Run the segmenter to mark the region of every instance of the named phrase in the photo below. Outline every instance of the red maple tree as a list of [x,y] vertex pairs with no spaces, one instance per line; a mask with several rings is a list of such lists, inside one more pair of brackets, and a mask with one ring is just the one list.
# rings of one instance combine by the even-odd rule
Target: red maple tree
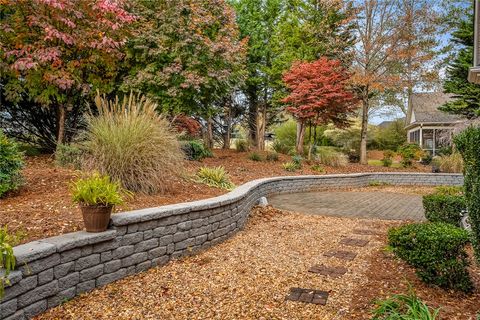
[[292,114],[298,122],[296,149],[299,154],[303,154],[303,148],[306,125],[311,124],[315,126],[325,124],[332,123],[339,127],[343,127],[349,124],[348,117],[357,107],[357,99],[354,93],[350,89],[348,83],[351,75],[342,65],[340,61],[324,57],[312,62],[298,62],[294,63],[289,71],[283,75],[283,80],[290,92],[288,96],[281,101],[287,104],[286,110]]

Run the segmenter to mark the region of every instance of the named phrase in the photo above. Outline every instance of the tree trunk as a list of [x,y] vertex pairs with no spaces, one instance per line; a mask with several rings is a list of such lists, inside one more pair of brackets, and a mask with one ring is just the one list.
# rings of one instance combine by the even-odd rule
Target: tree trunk
[[63,144],[64,144],[65,138],[65,128],[66,116],[67,110],[65,105],[59,105],[58,110],[58,116],[57,135],[57,146]]
[[256,148],[261,151],[265,150],[265,141],[266,121],[266,108],[267,107],[263,106],[257,115],[256,134],[257,141],[256,142]]
[[257,142],[257,121],[258,105],[258,101],[257,86],[249,86],[247,89],[248,98],[249,102],[248,115],[248,139],[251,144],[255,147]]
[[207,136],[206,143],[208,148],[211,149],[213,148],[214,141],[213,140],[213,121],[211,117],[210,116],[207,120],[207,130],[206,134]]
[[305,130],[305,123],[302,121],[298,121],[297,124],[297,133],[296,146],[296,150],[297,154],[302,155],[303,155],[304,150],[303,148],[304,144]]
[[226,109],[225,114],[225,123],[226,121],[225,131],[223,137],[223,149],[230,149],[231,131],[231,121],[232,123],[231,114],[231,109],[229,105]]
[[360,163],[363,164],[368,164],[367,153],[367,140],[368,120],[369,102],[368,98],[368,94],[364,96],[362,103],[362,122],[361,133],[360,154]]

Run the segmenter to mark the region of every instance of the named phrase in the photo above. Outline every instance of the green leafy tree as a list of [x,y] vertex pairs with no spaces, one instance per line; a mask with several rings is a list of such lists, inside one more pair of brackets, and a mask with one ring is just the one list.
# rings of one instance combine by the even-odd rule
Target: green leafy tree
[[[439,109],[450,113],[463,115],[469,118],[474,118],[480,116],[480,85],[468,82],[468,73],[469,69],[473,64],[473,54],[474,26],[471,12],[468,16],[457,23],[456,29],[453,33],[453,42],[459,49],[447,69],[446,79],[444,83],[444,91],[453,94],[455,99],[441,107]],[[473,12],[473,7],[470,11]]]
[[177,1],[161,0],[151,1],[138,0],[133,10],[139,18],[134,27],[134,36],[129,42],[127,48],[128,56],[126,69],[128,73],[122,86],[125,91],[134,90],[142,92],[158,103],[164,111],[199,116],[207,120],[210,144],[212,139],[211,134],[212,117],[218,112],[217,103],[227,96],[241,81],[245,55],[245,41],[241,41],[233,10],[224,0],[202,1],[185,0]]
[[126,37],[126,28],[135,18],[124,9],[122,1],[92,0],[52,0],[48,1],[34,0],[17,1],[13,0],[3,0],[0,7],[0,67],[1,81],[6,84],[2,87],[4,98],[12,103],[31,101],[44,107],[56,109],[57,135],[57,144],[63,143],[65,134],[65,122],[69,111],[76,107],[76,103],[82,100],[97,89],[107,92],[113,89],[113,81],[117,72],[118,63],[122,58],[120,47],[124,44]]

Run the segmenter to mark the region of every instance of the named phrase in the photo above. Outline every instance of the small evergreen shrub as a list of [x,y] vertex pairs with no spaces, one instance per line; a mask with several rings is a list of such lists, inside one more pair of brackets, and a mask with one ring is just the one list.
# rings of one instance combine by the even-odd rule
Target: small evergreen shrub
[[223,166],[218,167],[212,167],[214,168],[204,167],[200,168],[197,173],[197,180],[200,182],[210,186],[228,190],[232,190],[235,186],[231,181]]
[[416,296],[415,292],[411,289],[408,294],[397,294],[383,300],[376,301],[376,308],[373,312],[373,320],[433,320],[438,319],[439,309],[432,309]]
[[396,153],[391,150],[385,150],[383,153],[382,163],[384,167],[390,167],[393,163],[393,159]]
[[181,147],[184,153],[187,160],[194,161],[198,161],[204,159],[204,158],[213,157],[213,153],[200,141],[196,140],[190,140],[182,143],[182,147]]
[[245,139],[237,139],[235,142],[235,147],[238,152],[245,152],[249,151],[250,147],[248,141]]
[[111,177],[112,181],[119,181],[125,189],[135,192],[150,194],[165,191],[173,180],[177,178],[182,168],[184,155],[180,147],[176,134],[168,121],[158,113],[156,104],[144,97],[132,93],[121,100],[108,100],[98,94],[95,99],[95,103],[98,113],[95,115],[91,114],[87,116],[87,132],[85,138],[86,161],[84,163],[85,168]]
[[302,164],[303,160],[302,156],[298,155],[294,155],[293,157],[292,155],[292,163],[294,163],[296,167],[296,169],[300,169],[302,168]]
[[428,220],[432,222],[443,222],[452,224],[456,226],[460,226],[462,214],[466,209],[466,203],[464,195],[454,195],[435,193],[423,196],[423,206],[425,211],[425,215]]
[[253,152],[249,154],[249,159],[253,161],[259,162],[263,160],[261,155],[260,154],[256,152]]
[[16,143],[6,137],[0,129],[0,198],[10,191],[16,190],[20,187],[23,182],[21,171],[24,166],[23,156],[22,152],[20,152]]
[[56,165],[63,167],[70,167],[76,169],[81,169],[84,152],[79,146],[73,145],[59,144],[57,147],[55,154],[55,161]]
[[100,205],[104,206],[115,205],[123,204],[123,195],[132,195],[127,190],[123,190],[120,183],[111,181],[110,177],[96,173],[95,173],[85,178],[81,178],[72,183],[71,188],[73,202],[85,205]]
[[469,235],[467,231],[456,227],[446,223],[432,223],[422,223],[410,224],[400,227],[390,229],[388,233],[388,242],[391,249],[397,256],[416,268],[416,272],[420,279],[427,283],[436,285],[443,288],[471,292],[473,287],[467,268],[469,264],[468,258],[464,248],[469,241]]
[[453,152],[452,154],[448,155],[438,156],[432,159],[432,164],[439,169],[440,172],[453,173],[462,173],[463,171],[463,162],[461,154],[457,152]]
[[328,166],[337,167],[342,167],[347,165],[348,163],[348,159],[346,155],[342,153],[337,151],[335,148],[331,147],[318,147],[316,157],[317,161],[324,165]]
[[279,161],[279,156],[277,152],[268,152],[266,156],[266,160],[269,161],[270,161],[274,162]]
[[292,162],[287,162],[282,164],[282,166],[285,171],[292,172],[296,171],[298,169],[298,165],[295,162],[291,161]]
[[409,167],[413,166],[413,161],[421,159],[424,154],[424,152],[417,144],[413,143],[407,143],[402,146],[398,149],[398,153],[400,154],[402,158],[401,163],[404,167]]

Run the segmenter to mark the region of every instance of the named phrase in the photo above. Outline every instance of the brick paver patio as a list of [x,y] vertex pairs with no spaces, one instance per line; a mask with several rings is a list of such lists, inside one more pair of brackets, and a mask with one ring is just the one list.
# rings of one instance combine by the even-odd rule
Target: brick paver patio
[[325,192],[315,192],[275,195],[268,198],[269,203],[276,208],[286,210],[311,214],[378,219],[391,220],[411,220],[420,221],[425,220],[421,196],[415,195],[386,192],[359,192],[337,191],[329,191]]

